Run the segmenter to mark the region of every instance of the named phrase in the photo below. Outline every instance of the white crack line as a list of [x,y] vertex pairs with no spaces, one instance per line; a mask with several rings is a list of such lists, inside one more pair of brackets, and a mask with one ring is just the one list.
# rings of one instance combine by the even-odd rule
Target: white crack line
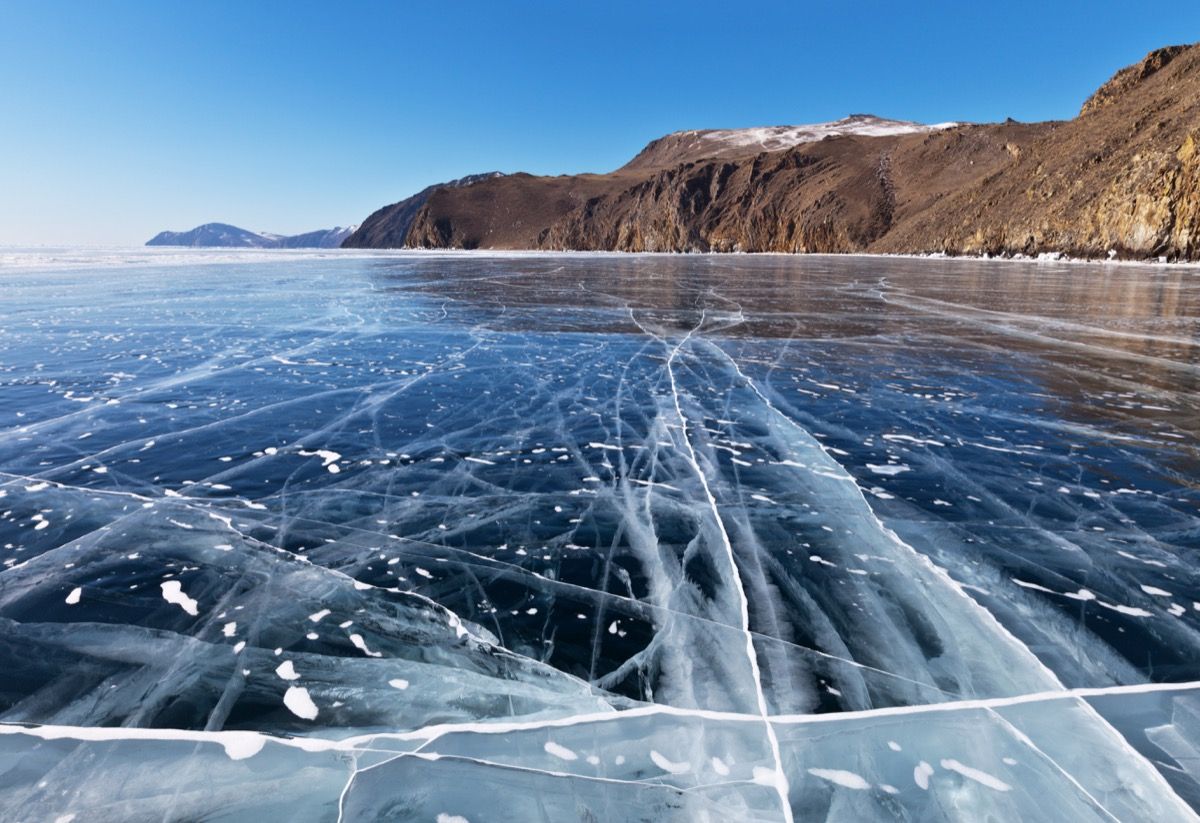
[[793,816],[788,795],[788,782],[783,767],[779,743],[771,722],[752,634],[749,627],[749,607],[731,543],[704,472],[699,465],[695,451],[688,436],[687,420],[683,414],[673,368],[673,364],[682,347],[687,344],[693,333],[703,325],[706,314],[702,311],[699,324],[687,333],[669,354],[666,364],[675,409],[682,428],[681,437],[688,453],[688,460],[700,482],[727,555],[733,585],[738,597],[743,629],[746,640],[746,650],[755,686],[755,696],[766,731],[767,739],[775,764],[774,786],[779,796],[784,819],[788,823],[792,823]]

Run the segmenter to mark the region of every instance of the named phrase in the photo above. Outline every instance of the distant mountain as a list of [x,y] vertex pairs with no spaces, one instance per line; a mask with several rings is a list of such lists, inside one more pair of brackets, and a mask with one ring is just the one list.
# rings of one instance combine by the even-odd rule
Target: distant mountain
[[146,243],[147,246],[226,247],[241,248],[339,248],[343,241],[355,231],[355,226],[321,230],[290,236],[254,232],[230,225],[219,223],[209,223],[184,232],[161,232]]
[[364,220],[360,227],[346,238],[342,245],[348,248],[398,248],[403,247],[413,220],[435,192],[449,188],[465,188],[478,182],[506,176],[500,172],[492,172],[469,175],[449,182],[432,185],[405,199],[377,210]]
[[278,238],[253,232],[230,225],[219,223],[209,223],[184,232],[161,232],[146,243],[147,246],[240,247],[263,248],[277,246]]
[[279,237],[279,248],[338,248],[356,230],[357,226],[349,227],[336,227],[332,229],[319,230],[293,236]]
[[1083,257],[1200,259],[1200,46],[1160,48],[1117,74],[1090,97],[1074,119],[1054,122],[925,125],[861,115],[816,125],[682,131],[654,140],[626,165],[609,173],[543,177],[520,173],[435,188],[375,213],[347,242],[356,246],[558,250],[843,252],[1032,255],[1062,253]]

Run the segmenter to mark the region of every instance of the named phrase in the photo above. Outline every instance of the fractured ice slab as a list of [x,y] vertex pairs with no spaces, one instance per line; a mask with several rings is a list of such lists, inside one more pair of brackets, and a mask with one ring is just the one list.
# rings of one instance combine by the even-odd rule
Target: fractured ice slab
[[[684,820],[862,820],[869,819],[1198,820],[1157,771],[1087,704],[1096,696],[1063,694],[865,712],[781,717],[774,720],[790,781],[786,813],[770,783],[771,762],[754,716],[682,711],[659,707],[547,721],[434,727],[410,734],[365,736],[336,741],[300,738],[276,739],[249,732],[192,733],[164,730],[0,727],[0,771],[6,778],[5,810],[14,815],[50,817],[98,811],[135,819],[183,819],[203,813],[219,820],[242,820],[266,812],[303,820],[436,819],[439,815],[470,820],[653,819]],[[1101,697],[1116,706],[1136,705],[1146,694],[1117,688]],[[201,773],[209,784],[195,788]]]
[[1193,271],[838,258],[420,254],[143,257],[133,261],[73,254],[0,271],[0,702],[0,817],[36,820],[102,812],[128,819],[728,820],[1194,819],[1200,775],[1200,571],[1200,453],[1200,282]]
[[1197,819],[1195,814],[1168,786],[1164,778],[1080,698],[998,700],[924,710],[824,716],[817,722],[780,723],[780,736],[793,778],[792,796],[797,819],[834,820],[892,819],[1107,820]]
[[[9,653],[6,720],[86,725],[125,725],[198,729],[241,728],[286,731],[346,727],[414,728],[432,722],[595,710],[609,706],[585,683],[499,648],[486,630],[477,629],[420,595],[368,585],[241,535],[235,515],[196,511],[170,498],[117,519],[111,525],[38,556],[5,572],[0,583],[0,616]],[[390,684],[399,678],[411,684],[403,693]]]
[[345,754],[334,750],[307,750],[270,741],[251,733],[229,732],[190,737],[162,732],[137,736],[136,730],[92,729],[59,732],[54,726],[27,730],[17,727],[0,725],[0,775],[4,788],[0,806],[7,820],[188,820],[241,821],[267,818],[306,821],[336,820],[338,794],[354,768]]

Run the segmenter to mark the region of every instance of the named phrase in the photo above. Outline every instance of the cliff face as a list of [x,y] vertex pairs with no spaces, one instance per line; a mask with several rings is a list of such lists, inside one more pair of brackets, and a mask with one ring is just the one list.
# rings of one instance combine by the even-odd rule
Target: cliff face
[[348,248],[397,248],[405,246],[409,230],[416,216],[434,193],[444,188],[465,187],[484,180],[502,176],[500,171],[480,174],[470,175],[445,183],[429,186],[413,196],[375,211],[352,233],[342,241],[341,246]]
[[660,171],[614,195],[596,199],[560,217],[537,238],[538,248],[609,249],[632,251],[718,251],[851,252],[871,249],[897,226],[949,194],[996,171],[1011,160],[1010,148],[1027,144],[1046,127],[1011,125],[996,127],[961,127],[941,132],[890,137],[834,137],[780,152],[763,153],[748,159],[691,163]]
[[1085,256],[1200,258],[1200,45],[1156,50],[1140,63],[1121,71],[1089,98],[1075,120],[1052,123],[920,126],[860,116],[820,126],[677,133],[653,142],[632,162],[614,173],[546,178],[518,175],[483,180],[468,186],[437,189],[415,210],[403,238],[377,244],[437,247],[656,251],[921,252],[1024,254],[1059,251]]
[[539,239],[550,224],[594,199],[613,195],[637,178],[619,175],[585,175],[550,177],[537,177],[526,174],[515,174],[456,188],[444,188],[434,192],[415,217],[408,234],[406,245],[418,247],[475,249],[480,248],[517,249],[540,248]]

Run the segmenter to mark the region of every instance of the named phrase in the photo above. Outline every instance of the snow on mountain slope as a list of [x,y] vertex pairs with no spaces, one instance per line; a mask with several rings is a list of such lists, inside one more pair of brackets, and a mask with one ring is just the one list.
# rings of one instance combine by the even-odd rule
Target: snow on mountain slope
[[855,114],[836,121],[815,124],[726,129],[692,130],[675,132],[653,141],[624,168],[631,169],[660,167],[707,158],[741,156],[760,152],[779,151],[805,143],[816,142],[829,137],[848,136],[882,136],[935,131],[960,125],[952,122],[929,125],[914,122],[887,119],[865,114]]

